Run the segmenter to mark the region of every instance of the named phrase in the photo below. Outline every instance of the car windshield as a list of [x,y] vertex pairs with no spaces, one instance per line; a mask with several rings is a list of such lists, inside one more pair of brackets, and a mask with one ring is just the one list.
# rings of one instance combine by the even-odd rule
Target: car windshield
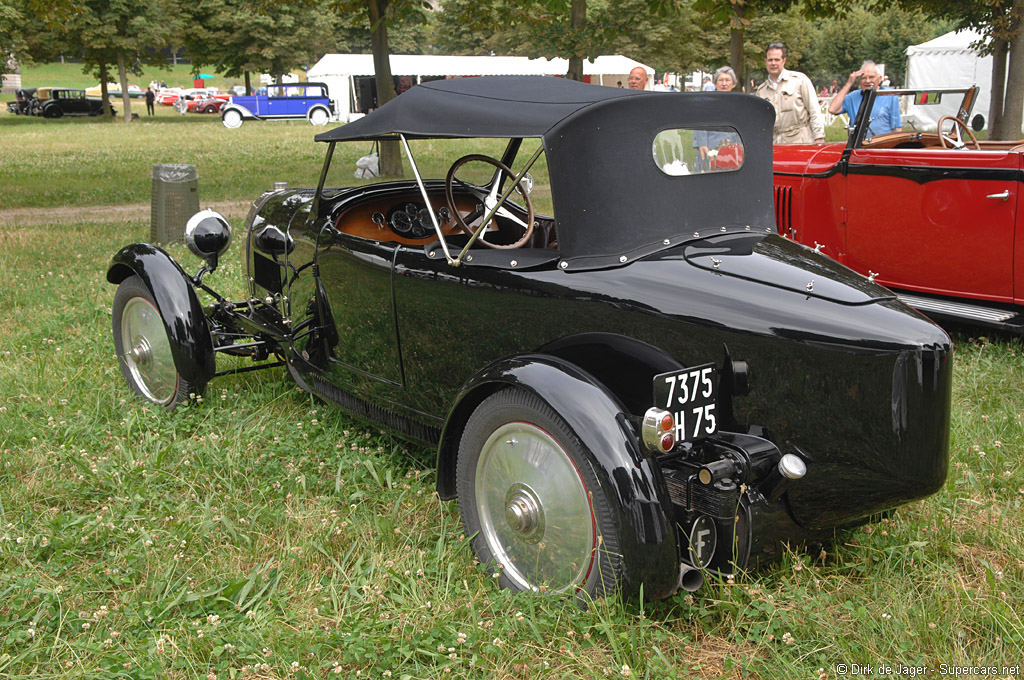
[[[501,161],[508,158],[508,152],[515,140],[504,138],[474,138],[470,139],[408,139],[408,148],[412,153],[411,160],[404,145],[398,142],[389,142],[402,160],[402,177],[382,177],[380,173],[380,147],[388,142],[350,142],[337,144],[327,175],[324,194],[328,198],[344,187],[371,185],[403,179],[414,182],[416,170],[427,185],[436,182],[438,191],[452,166],[460,159],[470,155],[486,157]],[[545,154],[541,153],[530,169],[526,185],[531,187],[530,196],[537,214],[553,215],[550,184]],[[481,161],[461,163],[455,176],[457,182],[489,189],[495,174],[495,166]],[[522,139],[517,154],[511,160],[510,169],[518,175],[541,145],[538,139]],[[431,186],[431,194],[443,203],[444,197]]]
[[[967,128],[976,133],[986,125],[982,114],[971,115],[978,88],[931,88],[927,89],[883,89],[873,93],[872,104],[867,116],[862,119],[849,117],[851,108],[859,106],[859,102],[869,100],[859,90],[847,95],[846,107],[840,117],[857,146],[872,147],[898,141],[890,137],[896,133],[903,133],[901,148],[930,147],[930,138],[920,133],[937,133],[940,126],[956,142],[967,136]],[[853,136],[857,125],[864,128],[862,135]],[[933,134],[937,145],[942,146],[937,136]]]

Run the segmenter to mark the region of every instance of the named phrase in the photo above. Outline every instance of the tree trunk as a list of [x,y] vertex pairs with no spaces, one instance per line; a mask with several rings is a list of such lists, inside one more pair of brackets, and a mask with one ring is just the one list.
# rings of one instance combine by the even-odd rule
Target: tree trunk
[[1008,45],[1004,39],[993,38],[994,51],[992,57],[991,95],[988,116],[988,139],[1002,139],[1003,125],[1002,127],[1005,92]]
[[[1024,124],[1024,35],[1018,34],[1016,38],[1008,44],[1009,56],[1007,69],[1008,73],[1006,91],[1004,100],[1001,139],[1020,139],[1022,134],[1022,124]],[[1024,6],[1015,8],[1015,13],[1024,15]]]
[[733,11],[733,16],[730,21],[730,65],[736,74],[738,87],[742,91],[748,91],[749,87],[745,77],[744,60],[744,53],[743,49],[744,43],[743,15],[744,9],[740,2],[732,3]]
[[[573,35],[577,37],[581,36],[586,24],[586,0],[571,0],[570,19]],[[579,43],[575,43],[573,51],[570,56],[568,70],[565,78],[581,82],[583,81],[583,57],[576,51],[581,48]]]
[[130,97],[128,89],[127,76],[127,71],[123,52],[119,51],[117,55],[117,64],[119,81],[122,93],[121,97],[123,109],[123,119],[126,123],[131,121],[131,116]]
[[[386,18],[388,0],[368,0],[368,6],[371,31],[371,39],[377,94],[377,107],[381,106],[395,97],[394,83],[390,65]],[[385,141],[380,144],[380,175],[386,177],[402,177],[403,173],[399,143],[394,141]]]
[[249,71],[244,71],[244,82],[245,92],[246,96],[252,96],[251,79],[251,75]]
[[107,65],[102,63],[99,68],[100,74],[101,100],[103,104],[104,112],[104,116],[112,116],[112,109],[109,101],[108,84],[109,79]]

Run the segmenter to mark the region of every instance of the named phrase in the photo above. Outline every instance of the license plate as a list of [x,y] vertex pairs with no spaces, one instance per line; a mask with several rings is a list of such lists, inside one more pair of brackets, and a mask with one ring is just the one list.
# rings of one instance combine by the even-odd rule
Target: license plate
[[657,375],[653,382],[655,405],[672,413],[676,424],[676,441],[691,441],[707,437],[716,433],[718,429],[718,415],[716,410],[718,386],[718,375],[714,362],[703,365]]

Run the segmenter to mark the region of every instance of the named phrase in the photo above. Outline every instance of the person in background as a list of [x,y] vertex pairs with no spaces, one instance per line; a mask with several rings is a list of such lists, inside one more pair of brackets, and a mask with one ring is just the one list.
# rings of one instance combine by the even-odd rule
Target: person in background
[[802,73],[785,69],[787,50],[782,42],[772,42],[767,46],[765,54],[765,64],[769,75],[767,79],[757,87],[756,95],[771,102],[777,112],[774,130],[774,144],[824,142],[824,123],[814,87],[809,78]]
[[[831,100],[828,110],[833,116],[844,112],[848,115],[851,126],[856,117],[866,92],[872,89],[882,89],[882,77],[875,62],[866,59],[857,71],[851,72],[846,82]],[[898,96],[877,97],[870,113],[871,119],[868,132],[869,137],[902,130],[902,124]],[[861,87],[851,93],[851,88],[859,78]]]
[[708,75],[704,75],[704,82],[702,87],[702,91],[716,91],[716,85],[712,81],[712,77]]
[[[715,159],[719,151],[724,147],[741,143],[737,133],[722,130],[702,129],[695,129],[693,135],[692,147],[698,149],[698,155],[696,161],[696,168],[698,172],[705,172],[717,169]],[[714,74],[714,84],[716,92],[731,92],[736,88],[737,80],[734,70],[728,66],[724,66],[717,69]]]
[[627,79],[628,89],[635,90],[646,90],[647,88],[648,76],[646,71],[643,67],[639,66],[633,68],[630,72]]
[[145,97],[147,112],[147,114],[151,116],[155,114],[154,106],[155,100],[155,94],[154,90],[151,86],[150,88],[146,90]]

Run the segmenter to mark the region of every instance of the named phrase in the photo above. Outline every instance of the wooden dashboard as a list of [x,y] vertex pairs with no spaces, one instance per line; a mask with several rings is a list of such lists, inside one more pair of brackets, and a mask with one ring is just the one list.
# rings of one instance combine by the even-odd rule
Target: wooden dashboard
[[[376,199],[352,206],[337,218],[335,226],[338,231],[348,235],[375,241],[399,243],[409,245],[423,245],[437,240],[437,236],[426,210],[422,197],[419,193],[412,192],[402,195]],[[458,235],[464,233],[456,223],[443,196],[430,196],[433,209],[445,237]],[[456,196],[457,209],[463,217],[470,214],[479,201],[471,195]],[[397,221],[402,221],[402,227],[396,228]],[[415,214],[409,206],[416,206]]]

